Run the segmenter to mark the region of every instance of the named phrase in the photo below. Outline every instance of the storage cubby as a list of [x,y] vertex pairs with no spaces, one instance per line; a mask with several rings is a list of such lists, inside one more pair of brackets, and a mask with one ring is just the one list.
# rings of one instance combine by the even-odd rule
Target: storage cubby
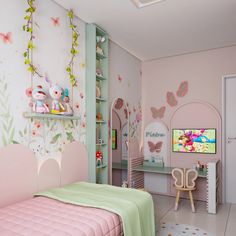
[[[91,182],[102,183],[108,183],[108,37],[107,33],[97,26],[93,24],[86,24],[86,46],[87,50],[86,59],[86,99],[87,121],[87,143],[89,158],[89,174]],[[96,152],[98,151],[102,152],[102,161],[96,161]]]

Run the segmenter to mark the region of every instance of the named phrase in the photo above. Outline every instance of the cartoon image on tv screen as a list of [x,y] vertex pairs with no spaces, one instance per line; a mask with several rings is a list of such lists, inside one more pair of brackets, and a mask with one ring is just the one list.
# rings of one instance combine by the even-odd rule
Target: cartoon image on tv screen
[[214,129],[173,129],[173,152],[179,152],[198,153],[202,153],[215,154],[216,152],[216,130]]

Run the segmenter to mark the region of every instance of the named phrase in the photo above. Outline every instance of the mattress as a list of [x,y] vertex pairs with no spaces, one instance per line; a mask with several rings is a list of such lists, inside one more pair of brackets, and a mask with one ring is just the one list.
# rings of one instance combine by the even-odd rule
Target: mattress
[[37,197],[0,209],[0,235],[3,236],[73,236],[118,236],[123,235],[122,224],[120,217],[116,214],[102,209],[78,206],[64,203],[44,197]]

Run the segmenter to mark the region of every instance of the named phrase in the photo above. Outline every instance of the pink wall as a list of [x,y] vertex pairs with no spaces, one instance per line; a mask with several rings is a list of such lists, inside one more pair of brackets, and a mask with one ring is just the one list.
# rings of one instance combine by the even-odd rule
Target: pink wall
[[[152,107],[158,109],[164,106],[166,107],[164,117],[160,119],[165,122],[170,129],[177,125],[179,129],[185,125],[181,124],[181,117],[177,117],[178,122],[173,124],[171,119],[175,111],[182,105],[190,102],[201,101],[205,102],[213,106],[221,115],[221,103],[222,97],[221,93],[222,87],[222,76],[236,73],[236,46],[224,48],[189,54],[143,62],[142,67],[142,94],[143,116],[143,127],[153,120],[152,113],[150,109]],[[169,149],[168,158],[171,162],[172,165],[181,166],[181,164],[186,167],[191,167],[191,164],[202,156],[194,156],[192,159],[185,162],[181,154],[175,154],[171,152],[171,145],[169,141]],[[217,111],[212,126],[218,129],[218,136],[217,155],[211,155],[221,159],[221,139],[220,135],[221,130],[220,117],[217,118]],[[180,84],[183,80],[188,82],[188,93],[183,97],[178,97],[176,94]],[[173,92],[177,101],[177,106],[172,106],[168,105],[166,97],[167,92]],[[192,123],[186,121],[190,113],[194,115],[190,110],[184,118],[182,113],[182,118],[186,124],[186,128]],[[209,119],[205,118],[199,120],[199,127],[204,123],[205,126],[209,125]],[[198,126],[198,119],[195,119],[194,127]],[[204,197],[201,192],[197,198],[203,199]],[[192,154],[186,154],[188,158]],[[206,159],[211,159],[210,155]],[[204,162],[203,157],[201,162]],[[202,114],[196,114],[200,116]]]
[[221,90],[222,76],[236,73],[236,46],[230,47],[183,55],[155,60],[144,62],[142,65],[142,93],[143,115],[143,127],[152,120],[152,115],[150,111],[150,107],[160,108],[162,105],[166,106],[166,110],[163,121],[169,125],[170,117],[176,108],[177,107],[170,107],[166,102],[166,93],[169,91],[176,92],[180,83],[183,81],[188,81],[189,85],[189,91],[184,98],[178,98],[178,105],[194,100],[203,100],[213,105],[221,114]]

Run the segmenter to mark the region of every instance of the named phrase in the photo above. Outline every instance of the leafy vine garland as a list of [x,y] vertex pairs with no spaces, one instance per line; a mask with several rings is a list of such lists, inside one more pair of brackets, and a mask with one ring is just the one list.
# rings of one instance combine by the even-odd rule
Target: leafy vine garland
[[[23,31],[30,34],[28,43],[27,48],[23,54],[24,58],[24,63],[28,66],[28,70],[32,75],[37,74],[40,78],[44,77],[39,72],[37,68],[33,63],[32,56],[33,51],[35,48],[35,46],[33,42],[34,37],[33,32],[33,14],[35,13],[36,9],[34,5],[35,0],[27,0],[28,6],[29,7],[25,10],[26,14],[27,15],[23,18],[27,21],[26,22],[23,26]],[[74,60],[76,56],[79,52],[78,51],[78,42],[79,34],[75,27],[77,27],[74,23],[74,15],[73,10],[69,10],[71,11],[68,11],[68,15],[70,22],[70,27],[72,31],[72,44],[70,52],[71,56],[70,62],[69,63],[66,68],[66,70],[69,76],[70,82],[73,87],[77,85],[77,81],[73,69]]]
[[26,16],[23,18],[26,20],[26,24],[23,25],[23,31],[24,31],[30,34],[30,35],[26,51],[23,54],[24,58],[24,62],[28,67],[28,71],[32,73],[32,75],[36,74],[40,77],[43,77],[38,71],[36,67],[37,66],[34,66],[32,59],[32,53],[35,46],[33,42],[34,37],[33,34],[33,14],[35,13],[36,9],[34,5],[35,0],[27,0],[28,6],[28,8],[24,11],[26,12]]
[[68,73],[71,84],[73,87],[78,85],[77,84],[77,83],[75,75],[73,71],[73,67],[74,61],[75,56],[79,53],[77,49],[78,47],[78,40],[79,34],[77,30],[76,29],[77,26],[75,25],[73,19],[74,21],[74,15],[73,10],[69,10],[71,11],[68,11],[68,15],[70,22],[70,27],[72,31],[72,46],[70,51],[71,55],[71,59],[66,69],[66,70]]

